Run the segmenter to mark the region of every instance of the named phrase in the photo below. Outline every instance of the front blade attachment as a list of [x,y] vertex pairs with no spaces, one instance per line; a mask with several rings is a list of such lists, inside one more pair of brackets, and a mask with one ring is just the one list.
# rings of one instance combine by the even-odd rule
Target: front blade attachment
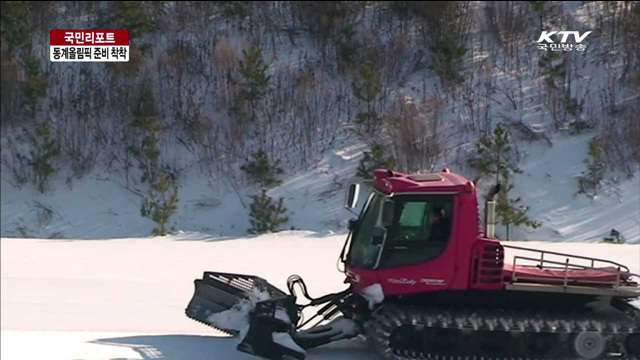
[[[186,315],[190,318],[234,336],[243,337],[237,348],[240,351],[268,359],[280,360],[286,355],[298,359],[304,359],[305,355],[304,350],[293,341],[298,316],[295,297],[287,294],[260,277],[249,275],[209,272],[205,272],[202,278],[195,280],[195,292],[186,309]],[[238,326],[237,322],[229,321],[230,316],[225,316],[232,313],[236,318],[245,312],[248,319],[248,331],[245,326]]]
[[305,352],[293,339],[295,336],[295,323],[290,320],[292,318],[289,313],[293,310],[293,318],[297,320],[297,314],[295,314],[295,297],[290,296],[280,298],[267,300],[257,303],[256,307],[250,316],[250,326],[248,331],[242,342],[237,347],[239,351],[274,360],[278,360],[288,356],[301,360],[305,358]]

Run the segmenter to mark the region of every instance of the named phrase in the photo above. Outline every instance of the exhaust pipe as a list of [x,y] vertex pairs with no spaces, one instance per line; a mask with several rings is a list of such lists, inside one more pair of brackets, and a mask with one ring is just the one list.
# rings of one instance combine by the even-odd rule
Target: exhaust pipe
[[495,231],[496,219],[495,213],[496,201],[487,201],[485,205],[485,238],[495,238]]
[[495,236],[496,216],[495,211],[496,205],[495,196],[500,190],[500,184],[498,183],[490,190],[487,196],[485,204],[485,238],[494,238]]

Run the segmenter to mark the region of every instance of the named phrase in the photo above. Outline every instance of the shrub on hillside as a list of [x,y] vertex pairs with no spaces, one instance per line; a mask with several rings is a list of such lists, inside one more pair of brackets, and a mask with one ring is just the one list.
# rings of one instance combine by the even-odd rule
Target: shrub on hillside
[[138,136],[133,137],[135,144],[129,147],[128,150],[138,162],[138,169],[142,171],[142,177],[140,181],[153,183],[156,179],[156,174],[158,170],[161,152],[158,147],[161,136],[165,128],[161,123],[155,108],[155,101],[151,90],[145,90],[141,95],[140,99],[136,108],[133,112],[133,121],[130,125],[136,130]]
[[475,152],[473,156],[468,159],[468,165],[479,172],[479,175],[484,176],[490,175],[495,176],[496,181],[500,182],[500,177],[504,178],[508,178],[511,173],[520,173],[521,171],[511,159],[513,156],[513,151],[511,138],[507,130],[500,123],[494,130],[492,134],[483,136],[479,140],[475,146]]
[[355,64],[357,56],[361,46],[359,42],[355,40],[356,31],[354,25],[349,25],[341,31],[336,38],[336,50],[338,65],[340,69],[347,68]]
[[515,198],[508,196],[514,186],[511,184],[507,183],[502,186],[497,198],[496,209],[496,215],[500,223],[506,227],[506,240],[509,240],[510,230],[511,225],[516,226],[523,226],[535,229],[541,226],[542,222],[530,219],[527,214],[530,208],[530,207],[522,205],[522,201],[520,197]]
[[264,189],[261,194],[250,196],[253,200],[250,206],[250,212],[249,212],[251,227],[247,230],[252,234],[259,234],[271,232],[276,232],[280,231],[280,227],[289,221],[289,219],[286,215],[287,209],[284,204],[284,199],[280,198],[276,204],[271,197],[267,195]]
[[41,98],[45,97],[47,93],[48,83],[46,77],[40,73],[40,60],[37,58],[29,55],[25,61],[25,72],[27,76],[23,92],[26,107],[31,111],[31,116],[35,117],[37,106]]
[[239,64],[239,72],[242,77],[240,85],[240,95],[242,99],[249,102],[251,109],[251,119],[255,121],[256,103],[263,99],[267,92],[271,78],[267,73],[268,66],[264,63],[261,47],[253,46],[248,49],[243,51],[243,58]]
[[246,165],[241,166],[241,169],[245,171],[250,181],[255,184],[259,184],[263,188],[269,188],[278,185],[282,182],[278,177],[285,172],[280,168],[280,163],[279,159],[274,162],[271,161],[265,151],[262,149],[252,154],[253,160]]
[[581,175],[578,179],[578,188],[577,195],[583,194],[592,198],[596,196],[601,183],[604,179],[606,167],[604,148],[601,142],[598,138],[594,138],[589,143],[588,158],[584,160],[586,166],[586,170]]
[[30,168],[31,177],[31,181],[41,193],[44,193],[49,182],[55,174],[56,170],[53,166],[53,161],[61,154],[60,145],[55,137],[51,128],[46,122],[42,122],[33,129],[25,129],[25,137],[29,152],[26,154],[20,152],[16,153],[16,157],[21,166]]
[[333,37],[339,31],[354,20],[363,10],[367,2],[359,1],[299,1],[292,3],[294,7],[294,13],[302,24],[310,31],[313,36],[324,39]]
[[141,207],[141,216],[150,218],[158,225],[153,230],[153,234],[159,236],[163,236],[167,234],[166,226],[170,219],[177,209],[178,197],[178,187],[177,182],[172,175],[166,172],[161,172],[157,177],[155,182],[151,184],[151,187],[146,198],[145,198]]
[[29,45],[31,40],[31,36],[34,30],[26,20],[31,10],[32,2],[26,1],[2,1],[1,4],[0,18],[2,25],[0,29],[0,35],[11,49],[22,46]]
[[371,147],[370,151],[365,151],[358,168],[356,176],[365,179],[373,179],[373,171],[376,169],[393,169],[395,166],[395,161],[392,156],[386,155],[385,146],[379,143],[374,143]]
[[358,99],[366,103],[366,112],[361,112],[356,115],[356,124],[363,126],[367,134],[375,132],[378,128],[380,124],[380,118],[375,107],[376,101],[382,90],[382,79],[380,69],[372,62],[365,62],[360,67],[359,72],[352,83],[352,88],[354,96]]
[[422,41],[428,46],[434,55],[435,70],[445,83],[456,84],[461,82],[465,79],[459,73],[463,58],[467,51],[464,36],[468,33],[472,23],[472,13],[469,1],[431,1],[427,2],[415,1],[404,1],[392,4],[391,9],[403,18],[412,17],[418,18],[417,29]]
[[149,12],[146,2],[134,1],[120,1],[116,2],[115,1],[116,11],[118,15],[116,18],[122,23],[123,28],[128,29],[130,32],[131,39],[141,37],[154,31],[156,26],[155,22],[152,17],[148,14]]

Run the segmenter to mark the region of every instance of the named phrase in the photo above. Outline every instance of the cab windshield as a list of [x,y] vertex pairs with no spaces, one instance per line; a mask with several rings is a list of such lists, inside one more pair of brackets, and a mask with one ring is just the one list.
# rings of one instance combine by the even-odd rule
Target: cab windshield
[[373,193],[369,199],[358,222],[358,227],[354,230],[348,259],[350,264],[355,267],[368,268],[374,268],[382,245],[372,245],[373,228],[380,223],[381,209],[384,202],[384,196],[378,193]]

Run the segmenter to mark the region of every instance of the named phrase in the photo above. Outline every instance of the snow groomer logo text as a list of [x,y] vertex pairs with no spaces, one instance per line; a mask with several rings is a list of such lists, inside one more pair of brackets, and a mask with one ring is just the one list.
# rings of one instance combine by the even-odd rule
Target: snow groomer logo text
[[[577,31],[542,31],[542,32],[537,42],[538,49],[546,51],[554,51],[558,52],[563,51],[571,51],[574,49],[581,52],[586,50],[586,45],[582,43],[585,39],[592,31],[588,31],[581,34]],[[568,41],[571,36],[573,38],[573,42]]]
[[394,278],[389,278],[387,282],[391,284],[402,285],[408,285],[412,286],[418,283],[425,285],[430,285],[441,286],[446,285],[445,280],[441,279],[429,279],[423,278],[418,280],[416,279],[412,279],[402,278],[398,279]]

